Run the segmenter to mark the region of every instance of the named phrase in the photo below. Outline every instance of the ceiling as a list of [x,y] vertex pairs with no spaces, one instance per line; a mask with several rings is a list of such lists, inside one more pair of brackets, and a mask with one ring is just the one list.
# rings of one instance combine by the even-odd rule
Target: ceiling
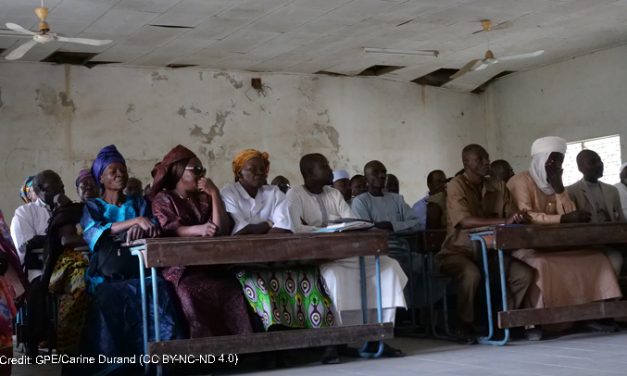
[[[403,66],[381,77],[404,81],[411,81],[442,68],[458,69],[471,59],[482,57],[489,43],[496,56],[518,54],[543,49],[545,54],[536,59],[496,64],[483,71],[470,73],[443,85],[456,90],[471,91],[503,71],[526,70],[612,46],[627,43],[627,0],[298,0],[46,0],[45,4],[50,10],[48,21],[53,31],[68,36],[115,40],[111,45],[97,47],[57,43],[36,46],[22,60],[41,61],[57,50],[98,53],[91,61],[118,62],[125,65],[160,67],[171,65],[195,65],[206,68],[255,71],[313,73],[322,71],[353,76],[374,65]],[[40,0],[0,0],[0,26],[10,21],[36,31],[38,21],[33,12]],[[430,49],[439,51],[439,57],[364,53],[363,47],[403,49]],[[479,21],[487,18],[496,23],[511,21],[511,27],[486,33],[471,34],[481,28]],[[0,49],[10,50],[26,40],[3,34],[0,38]]]

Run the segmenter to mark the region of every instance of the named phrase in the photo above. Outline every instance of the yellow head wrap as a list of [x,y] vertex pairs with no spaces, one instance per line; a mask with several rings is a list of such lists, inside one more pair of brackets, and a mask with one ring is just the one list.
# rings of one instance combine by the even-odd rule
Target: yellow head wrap
[[254,149],[245,149],[237,154],[234,158],[232,162],[232,167],[235,179],[237,182],[239,173],[242,169],[245,163],[249,160],[255,158],[259,158],[263,161],[266,168],[266,173],[268,173],[270,163],[269,158],[269,154],[266,152],[261,152]]

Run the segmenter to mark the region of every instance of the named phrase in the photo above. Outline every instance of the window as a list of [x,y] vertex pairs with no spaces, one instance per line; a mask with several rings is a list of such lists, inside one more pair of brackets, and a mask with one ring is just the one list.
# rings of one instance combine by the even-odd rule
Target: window
[[579,172],[576,161],[576,157],[579,152],[584,149],[589,149],[597,152],[604,163],[604,176],[599,180],[612,185],[620,181],[619,175],[620,173],[621,160],[620,135],[610,136],[567,143],[567,150],[563,166],[564,171],[563,176],[563,182],[565,186],[571,185],[582,178],[582,174]]

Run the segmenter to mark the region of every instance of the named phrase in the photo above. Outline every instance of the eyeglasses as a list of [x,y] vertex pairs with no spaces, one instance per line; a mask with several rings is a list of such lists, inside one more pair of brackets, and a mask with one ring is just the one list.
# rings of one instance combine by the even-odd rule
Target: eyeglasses
[[193,172],[195,174],[199,176],[201,175],[205,175],[206,171],[206,170],[204,167],[200,166],[187,166],[186,165],[185,170],[189,170]]

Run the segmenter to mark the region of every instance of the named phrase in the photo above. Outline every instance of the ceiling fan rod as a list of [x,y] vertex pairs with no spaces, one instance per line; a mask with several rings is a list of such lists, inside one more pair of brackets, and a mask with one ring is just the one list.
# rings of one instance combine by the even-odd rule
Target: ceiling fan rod
[[436,57],[440,54],[438,50],[414,50],[398,49],[380,48],[376,48],[366,47],[363,49],[365,53],[377,53],[381,54],[402,55],[411,55],[432,56]]

